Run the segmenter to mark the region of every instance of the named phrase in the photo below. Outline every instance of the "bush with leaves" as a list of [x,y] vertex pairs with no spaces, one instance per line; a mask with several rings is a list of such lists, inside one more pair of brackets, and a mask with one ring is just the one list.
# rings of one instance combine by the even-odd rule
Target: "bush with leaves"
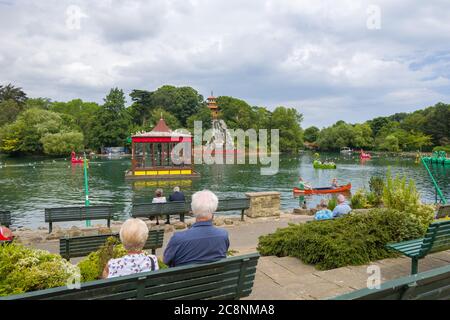
[[[101,279],[102,273],[108,261],[111,259],[119,258],[124,256],[128,253],[118,239],[114,237],[110,237],[100,249],[96,251],[89,254],[88,256],[78,263],[81,275],[81,282],[86,282]],[[158,259],[158,264],[160,269],[164,269],[168,266]]]
[[406,181],[406,177],[397,176],[393,178],[389,169],[388,171],[386,181],[383,191],[382,201],[387,208],[393,209],[409,213],[412,219],[417,219],[421,224],[423,229],[426,229],[433,219],[434,215],[434,208],[429,205],[422,204],[420,200],[420,195],[417,190],[413,180]]
[[366,191],[363,189],[359,189],[351,198],[351,208],[354,209],[363,209],[367,208],[371,206],[368,202],[367,197]]
[[0,296],[23,293],[25,292],[46,289],[66,285],[68,280],[76,277],[77,273],[77,268],[60,256],[46,251],[29,248],[19,244],[12,243],[7,245],[0,245]]
[[369,199],[370,197],[370,201],[369,201],[372,205],[377,206],[381,204],[382,202],[383,191],[385,183],[383,178],[378,176],[372,176],[369,181],[370,194]]
[[424,231],[417,219],[411,219],[410,214],[388,209],[373,209],[366,213],[352,213],[336,219],[321,221],[317,221],[305,224],[291,224],[286,228],[279,229],[274,233],[259,237],[258,251],[263,255],[288,256],[297,257],[305,263],[315,265],[317,269],[326,270],[351,265],[359,265],[368,263],[372,261],[397,256],[392,252],[388,251],[385,247],[386,243],[404,241],[424,236]]

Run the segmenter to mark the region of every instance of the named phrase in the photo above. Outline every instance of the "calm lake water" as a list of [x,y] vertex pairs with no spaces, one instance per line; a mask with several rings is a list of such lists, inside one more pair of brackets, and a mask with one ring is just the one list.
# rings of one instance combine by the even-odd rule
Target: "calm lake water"
[[[221,198],[245,197],[245,192],[268,191],[280,191],[283,209],[298,207],[299,201],[292,193],[292,187],[295,186],[299,175],[316,187],[329,185],[332,178],[336,177],[341,184],[351,182],[353,192],[360,188],[368,188],[368,182],[371,176],[376,175],[385,176],[389,166],[393,174],[402,174],[414,180],[425,202],[434,202],[434,190],[431,181],[422,165],[415,164],[413,158],[376,157],[362,164],[357,156],[345,156],[338,154],[322,154],[322,158],[328,157],[337,163],[337,170],[313,170],[312,165],[312,154],[306,153],[295,156],[281,155],[279,173],[273,176],[260,176],[260,167],[255,165],[197,165],[195,169],[201,173],[200,179],[158,183],[150,181],[129,182],[124,180],[124,171],[130,167],[130,157],[125,157],[116,159],[98,158],[91,159],[89,172],[90,178],[89,182],[91,204],[113,204],[123,220],[128,216],[133,202],[151,202],[155,188],[162,187],[167,196],[175,185],[179,185],[187,195],[204,188],[212,190]],[[84,205],[83,171],[80,165],[71,166],[69,159],[27,158],[18,159],[5,157],[0,157],[0,210],[11,210],[13,217],[13,225],[31,227],[45,226],[44,219],[44,208],[48,207],[78,205]],[[444,194],[448,199],[450,194],[450,167],[439,166],[432,169]],[[307,206],[315,206],[323,196],[306,196]]]

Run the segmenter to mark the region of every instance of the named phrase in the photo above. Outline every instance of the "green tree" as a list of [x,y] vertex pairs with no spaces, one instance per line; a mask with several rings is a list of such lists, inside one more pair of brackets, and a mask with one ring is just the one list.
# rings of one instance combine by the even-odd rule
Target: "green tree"
[[17,104],[23,106],[25,103],[27,99],[26,93],[19,87],[15,87],[11,84],[9,84],[5,86],[0,85],[0,102],[11,100],[15,101]]
[[129,94],[132,99],[133,103],[129,108],[129,112],[132,120],[134,124],[141,126],[145,126],[148,118],[151,112],[154,108],[152,101],[152,92],[144,90],[135,89]]
[[320,131],[320,129],[314,126],[308,127],[310,128],[305,129],[304,136],[305,141],[310,142],[315,142],[318,138]]
[[97,103],[93,102],[85,102],[80,99],[76,99],[66,102],[54,102],[49,106],[49,110],[56,112],[62,115],[66,120],[66,121],[71,123],[74,130],[82,132],[84,137],[84,145],[90,146],[92,143],[89,138],[93,136],[91,132],[92,128],[95,124],[97,115],[101,109]]
[[42,140],[45,136],[59,133],[69,131],[69,128],[62,117],[58,114],[50,111],[40,109],[32,108],[19,115],[16,121],[1,128],[0,133],[0,151],[11,154],[40,154],[45,153],[43,146]]
[[303,145],[303,131],[300,125],[303,119],[302,114],[298,112],[295,108],[288,108],[280,106],[273,111],[271,119],[271,129],[279,129],[280,140],[280,144],[279,149],[283,152],[297,152]]
[[203,96],[199,94],[196,90],[190,87],[177,87],[168,85],[164,85],[153,92],[151,96],[152,108],[161,108],[175,115],[176,115],[182,126],[186,126],[187,120],[190,116],[196,113],[203,104]]
[[187,127],[192,133],[194,129],[194,122],[197,121],[201,121],[203,130],[206,130],[211,128],[212,124],[211,116],[211,112],[207,106],[201,106],[196,114],[190,116],[187,120]]
[[72,150],[76,152],[82,151],[84,147],[83,140],[83,134],[80,132],[69,131],[71,132],[62,132],[51,134],[47,134],[41,138],[41,142],[43,145],[43,149],[45,154],[57,156],[58,155],[68,155]]
[[112,88],[104,100],[104,103],[96,113],[95,117],[95,121],[90,131],[90,138],[89,136],[90,145],[94,148],[99,149],[103,147],[116,147],[125,145],[128,136],[129,138],[131,122],[130,116],[125,106],[125,96],[122,90],[117,88]]
[[239,129],[246,130],[250,128],[254,128],[254,121],[252,107],[248,103],[243,100],[227,96],[221,96],[217,98],[217,103],[219,107],[220,113],[220,117],[226,122],[227,126],[231,129]]
[[15,101],[12,99],[0,102],[0,127],[6,124],[14,122],[19,114],[23,109],[20,105],[15,102]]

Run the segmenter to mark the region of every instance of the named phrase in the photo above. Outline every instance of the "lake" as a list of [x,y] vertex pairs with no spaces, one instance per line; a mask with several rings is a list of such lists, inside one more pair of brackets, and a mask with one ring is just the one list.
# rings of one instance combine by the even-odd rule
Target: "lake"
[[[336,177],[341,185],[351,181],[353,193],[360,188],[368,188],[368,182],[371,176],[376,175],[385,176],[389,166],[393,174],[402,174],[414,180],[424,202],[434,202],[434,187],[423,166],[415,163],[413,158],[378,156],[362,164],[357,156],[346,156],[338,154],[321,154],[322,158],[333,159],[337,164],[337,170],[316,170],[312,168],[312,154],[306,153],[297,155],[280,155],[280,165],[278,174],[271,176],[260,176],[260,167],[256,165],[197,165],[195,169],[201,173],[200,179],[179,181],[169,181],[157,183],[153,181],[125,181],[123,172],[130,167],[130,157],[111,159],[100,157],[93,158],[90,163],[89,173],[90,199],[92,204],[113,204],[123,220],[128,216],[133,202],[150,202],[157,187],[162,187],[167,196],[175,185],[180,185],[183,191],[189,196],[195,191],[207,188],[215,192],[221,198],[245,197],[245,192],[270,191],[277,191],[281,192],[282,209],[298,207],[299,201],[292,193],[292,187],[295,186],[299,175],[316,187],[328,186],[332,178]],[[59,206],[84,205],[83,172],[82,165],[70,165],[70,159],[33,158],[11,158],[2,156],[0,160],[0,198],[1,210],[12,210],[14,227],[34,227],[44,226],[44,208]],[[448,198],[450,193],[450,167],[439,166],[432,169],[443,192]],[[315,206],[323,196],[306,196],[307,206]]]

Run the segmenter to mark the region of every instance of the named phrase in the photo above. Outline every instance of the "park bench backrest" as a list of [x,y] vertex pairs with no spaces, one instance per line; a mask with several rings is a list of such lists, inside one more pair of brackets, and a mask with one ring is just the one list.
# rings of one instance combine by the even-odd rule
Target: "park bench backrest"
[[96,206],[91,206],[87,207],[83,206],[71,207],[47,208],[45,210],[45,222],[54,222],[71,221],[90,220],[107,219],[111,219],[113,215],[113,207],[108,205],[100,205]]
[[62,299],[66,300],[87,299],[108,299],[112,300],[135,299],[162,300],[174,299],[178,300],[215,299],[238,299],[249,295],[252,290],[259,254],[253,253],[248,255],[226,258],[213,263],[183,266],[127,276],[82,283],[79,289],[70,289],[63,287],[42,290],[18,295],[8,296],[4,298],[8,300],[17,299]]
[[[85,256],[94,251],[98,250],[101,246],[105,244],[106,240],[110,237],[114,237],[119,238],[119,234],[106,234],[104,235],[86,236],[76,237],[72,237],[60,238],[60,255],[68,260],[74,257],[81,257]],[[149,235],[144,248],[145,250],[151,249],[153,254],[155,254],[157,248],[161,248],[163,244],[164,234],[164,229],[153,229],[149,231]]]
[[10,211],[0,211],[0,225],[7,227],[9,227],[11,224],[11,215]]
[[445,221],[440,221],[431,223],[428,229],[424,238],[419,256],[424,256],[429,253],[439,251],[443,251],[450,247],[450,220]]
[[389,281],[382,284],[379,289],[363,289],[355,291],[339,296],[332,298],[332,300],[450,300],[450,265],[425,272]]
[[[148,218],[153,216],[168,215],[166,216],[175,215],[180,215],[180,220],[184,222],[184,214],[189,213],[191,209],[190,202],[186,202],[176,201],[177,202],[155,203],[145,203],[133,204],[131,214],[134,217],[144,217]],[[243,215],[243,210],[250,208],[250,198],[239,198],[237,199],[229,199],[219,200],[217,212],[229,211],[236,210],[242,210],[242,217]],[[169,218],[167,221],[169,222]]]
[[101,220],[106,219],[108,222],[108,227],[110,227],[110,221],[113,217],[113,207],[110,205],[96,205],[94,206],[88,206],[90,207],[82,206],[67,207],[49,208],[45,208],[45,222],[49,223],[49,232],[53,231],[52,230],[52,223],[55,222],[76,221],[91,220]]
[[226,211],[238,210],[242,210],[250,208],[250,199],[248,198],[238,198],[236,199],[229,199],[219,200],[219,202],[217,212]]
[[436,219],[444,218],[446,217],[450,217],[450,204],[444,204],[440,206],[437,212]]

